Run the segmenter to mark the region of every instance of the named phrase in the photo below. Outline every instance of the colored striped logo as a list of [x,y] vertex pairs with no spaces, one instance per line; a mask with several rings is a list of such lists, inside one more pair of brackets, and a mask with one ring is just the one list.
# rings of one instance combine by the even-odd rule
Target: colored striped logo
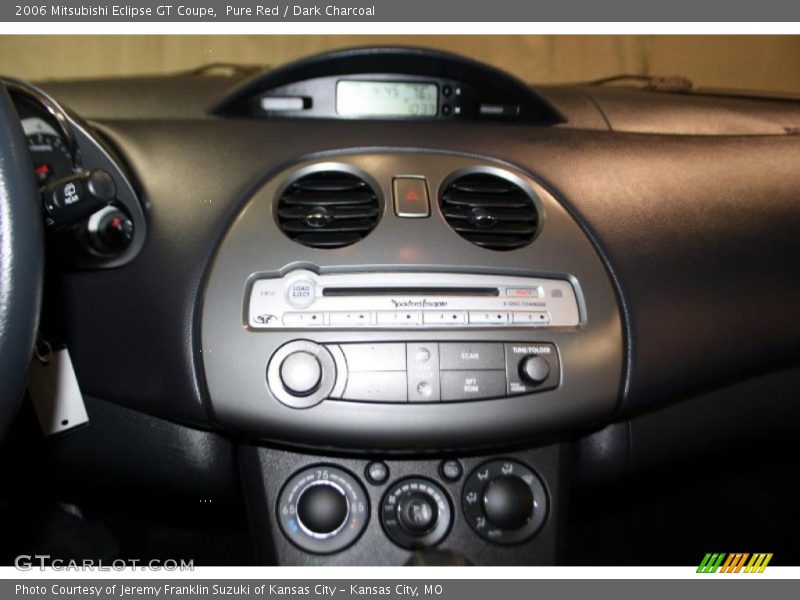
[[737,573],[741,572],[746,573],[763,573],[773,556],[773,553],[706,553],[697,570],[698,573]]

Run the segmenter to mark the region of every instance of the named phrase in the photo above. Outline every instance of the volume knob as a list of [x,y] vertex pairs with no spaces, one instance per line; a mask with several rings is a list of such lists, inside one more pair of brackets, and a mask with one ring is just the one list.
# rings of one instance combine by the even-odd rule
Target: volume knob
[[280,368],[280,379],[285,389],[293,395],[301,397],[311,394],[318,388],[322,377],[322,368],[317,357],[307,351],[297,351],[288,355],[282,362]]
[[331,395],[337,379],[336,363],[331,353],[326,347],[309,340],[297,340],[286,343],[274,352],[267,365],[267,384],[273,396],[279,401],[289,407],[301,409],[312,407]]

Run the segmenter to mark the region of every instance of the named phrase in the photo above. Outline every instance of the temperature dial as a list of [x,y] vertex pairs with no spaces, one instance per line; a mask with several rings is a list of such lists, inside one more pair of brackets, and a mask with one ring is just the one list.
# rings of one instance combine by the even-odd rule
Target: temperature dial
[[303,550],[316,554],[328,554],[342,550],[354,542],[362,533],[366,525],[369,513],[367,497],[362,486],[352,475],[337,467],[322,465],[302,470],[294,475],[285,485],[280,495],[277,508],[277,517],[282,531],[288,539]]

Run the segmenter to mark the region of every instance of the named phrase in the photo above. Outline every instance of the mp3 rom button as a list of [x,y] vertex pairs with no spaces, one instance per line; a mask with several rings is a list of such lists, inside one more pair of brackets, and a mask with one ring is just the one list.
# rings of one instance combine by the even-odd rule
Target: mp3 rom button
[[500,370],[477,370],[473,371],[444,371],[440,372],[441,382],[441,401],[459,401],[485,399],[502,397],[506,395],[506,381],[505,372]]

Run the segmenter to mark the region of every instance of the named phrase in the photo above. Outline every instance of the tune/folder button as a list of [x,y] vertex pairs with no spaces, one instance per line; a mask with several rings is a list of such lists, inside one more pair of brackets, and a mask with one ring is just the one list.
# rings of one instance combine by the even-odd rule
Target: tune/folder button
[[520,364],[520,374],[523,379],[535,385],[543,383],[549,375],[550,369],[547,360],[540,356],[532,355],[523,359]]
[[508,383],[507,393],[509,396],[543,391],[557,387],[560,379],[560,365],[556,346],[550,343],[505,343],[506,373]]

